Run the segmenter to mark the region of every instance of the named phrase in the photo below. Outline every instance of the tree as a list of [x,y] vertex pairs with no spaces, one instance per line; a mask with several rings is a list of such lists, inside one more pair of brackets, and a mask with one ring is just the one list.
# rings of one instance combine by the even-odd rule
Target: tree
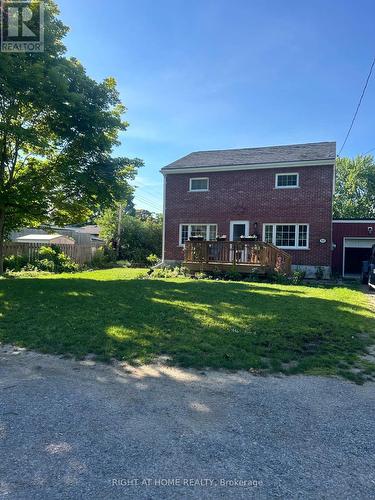
[[335,219],[346,218],[375,218],[375,167],[374,158],[370,155],[365,156],[359,156],[353,159],[347,158],[338,158],[336,164],[336,191],[334,197],[333,214]]
[[[125,109],[121,103],[114,78],[108,78],[99,83],[90,78],[81,64],[74,58],[65,57],[66,50],[62,41],[68,30],[58,18],[58,9],[52,0],[46,0],[45,5],[45,50],[41,53],[0,53],[0,274],[3,269],[3,241],[9,231],[25,225],[35,225],[43,223],[63,224],[84,222],[113,204],[115,200],[131,198],[133,190],[128,183],[142,164],[140,159],[116,158],[112,156],[113,149],[118,143],[118,133],[127,129],[127,123],[121,119]],[[35,9],[35,4],[31,2],[30,7]]]
[[150,212],[149,210],[143,209],[136,209],[134,215],[138,218],[144,221],[151,220],[149,219],[155,220],[159,219],[161,216],[161,215],[154,212]]
[[[121,224],[119,253],[121,258],[134,262],[144,263],[150,254],[155,254],[160,257],[162,246],[162,215],[155,215],[144,220],[139,217],[128,215],[123,209]],[[106,209],[102,216],[96,220],[100,228],[100,236],[109,244],[117,240],[118,209]]]

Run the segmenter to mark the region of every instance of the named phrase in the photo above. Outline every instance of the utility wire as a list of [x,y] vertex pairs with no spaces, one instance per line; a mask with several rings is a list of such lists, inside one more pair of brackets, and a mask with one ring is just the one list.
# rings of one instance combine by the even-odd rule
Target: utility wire
[[143,196],[136,195],[135,199],[136,198],[142,203],[147,205],[153,210],[159,213],[160,212],[162,211],[159,205],[158,207],[155,201],[155,203],[148,200],[142,197]]
[[372,148],[364,153],[363,152],[363,156],[365,156],[375,150],[375,147]]
[[145,202],[152,206],[158,206],[158,202],[157,201],[152,199],[148,199],[148,198],[142,195],[138,194],[137,193],[136,198],[137,198],[144,202]]
[[360,107],[364,96],[371,76],[375,63],[375,57],[374,57],[363,89],[355,112],[349,128],[344,141],[339,151],[338,155],[339,157],[342,151],[345,146],[352,129],[358,113]]
[[158,205],[160,200],[160,198],[156,196],[155,197],[155,193],[151,194],[151,193],[146,192],[142,189],[137,192],[137,196],[140,196],[148,200],[151,204]]

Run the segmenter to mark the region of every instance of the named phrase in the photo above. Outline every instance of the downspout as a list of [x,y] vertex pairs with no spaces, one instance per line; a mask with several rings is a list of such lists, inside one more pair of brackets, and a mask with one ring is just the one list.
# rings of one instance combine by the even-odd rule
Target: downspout
[[162,240],[162,263],[164,263],[165,259],[165,236],[166,222],[165,218],[166,206],[166,176],[167,175],[162,172],[163,176],[163,219]]
[[333,173],[332,186],[331,207],[331,233],[330,244],[331,248],[330,259],[330,264],[331,276],[332,274],[333,253],[334,252],[333,245],[333,211],[334,197],[336,189],[336,158],[333,164]]

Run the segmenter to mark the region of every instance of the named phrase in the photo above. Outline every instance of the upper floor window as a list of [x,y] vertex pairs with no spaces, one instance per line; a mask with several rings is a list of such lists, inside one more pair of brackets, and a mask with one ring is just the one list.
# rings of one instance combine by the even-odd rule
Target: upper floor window
[[192,191],[208,191],[209,189],[209,179],[207,178],[190,178],[189,190]]
[[299,187],[299,174],[297,173],[290,173],[284,174],[276,174],[275,185],[276,188],[294,188]]
[[265,242],[271,243],[278,247],[283,248],[308,249],[309,240],[309,228],[308,224],[264,224],[263,237]]

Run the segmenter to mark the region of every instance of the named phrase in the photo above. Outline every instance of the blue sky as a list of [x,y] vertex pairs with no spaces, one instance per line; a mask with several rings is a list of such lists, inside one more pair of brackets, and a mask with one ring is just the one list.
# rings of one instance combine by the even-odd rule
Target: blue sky
[[[351,120],[375,51],[375,3],[371,0],[315,0],[311,2],[288,0],[153,0],[89,0],[57,0],[63,21],[72,29],[66,40],[68,51],[82,62],[90,76],[99,80],[111,75],[116,78],[122,99],[128,109],[125,117],[131,126],[121,137],[122,143],[116,154],[142,158],[146,164],[137,177],[136,206],[154,211],[162,209],[162,177],[159,171],[162,166],[192,151],[198,150],[261,146],[330,140],[335,140],[340,148]],[[342,156],[353,156],[375,148],[375,73],[370,82],[355,125]]]

